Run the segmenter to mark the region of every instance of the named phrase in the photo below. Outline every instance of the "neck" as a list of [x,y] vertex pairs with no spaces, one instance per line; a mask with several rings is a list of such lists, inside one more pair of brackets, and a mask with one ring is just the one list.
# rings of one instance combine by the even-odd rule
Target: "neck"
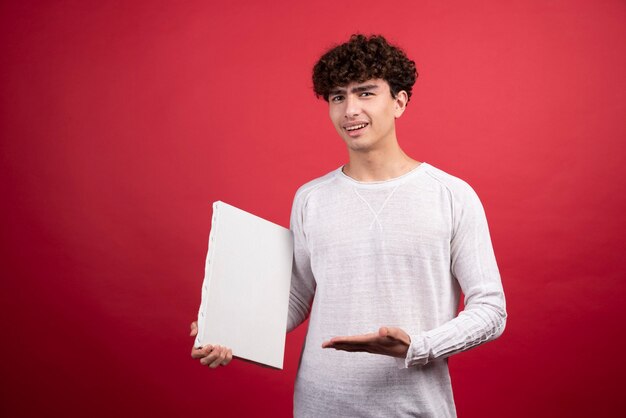
[[383,181],[399,177],[417,167],[420,163],[407,155],[399,146],[396,142],[394,147],[387,149],[380,149],[364,151],[349,150],[349,161],[343,168],[344,173],[350,177],[358,181],[368,182],[373,181]]

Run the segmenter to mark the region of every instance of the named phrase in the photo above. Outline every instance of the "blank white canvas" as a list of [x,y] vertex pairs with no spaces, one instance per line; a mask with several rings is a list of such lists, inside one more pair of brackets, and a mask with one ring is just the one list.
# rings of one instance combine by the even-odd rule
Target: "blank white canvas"
[[285,228],[220,201],[213,203],[213,214],[198,321],[198,334],[195,345],[217,344],[229,347],[235,356],[282,369],[283,364],[293,253],[293,240],[291,232]]

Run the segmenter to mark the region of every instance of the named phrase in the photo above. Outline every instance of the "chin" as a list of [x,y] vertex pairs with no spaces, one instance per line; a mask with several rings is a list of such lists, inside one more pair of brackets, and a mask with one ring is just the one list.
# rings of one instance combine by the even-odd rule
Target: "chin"
[[366,152],[371,150],[372,148],[370,144],[362,144],[348,143],[347,146],[351,151],[360,152]]

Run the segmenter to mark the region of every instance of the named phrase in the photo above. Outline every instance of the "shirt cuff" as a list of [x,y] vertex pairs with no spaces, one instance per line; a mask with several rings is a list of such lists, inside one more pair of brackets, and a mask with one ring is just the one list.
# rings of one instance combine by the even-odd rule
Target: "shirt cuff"
[[405,358],[396,358],[397,367],[401,369],[411,367],[424,365],[428,362],[430,354],[430,346],[427,337],[424,335],[411,335],[411,343],[409,347]]

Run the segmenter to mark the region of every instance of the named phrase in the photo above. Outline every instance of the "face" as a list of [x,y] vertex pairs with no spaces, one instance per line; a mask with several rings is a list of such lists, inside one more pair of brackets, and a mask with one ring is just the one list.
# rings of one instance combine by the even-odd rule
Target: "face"
[[383,148],[387,146],[392,146],[396,143],[395,126],[395,119],[401,116],[405,109],[408,98],[406,92],[402,91],[393,98],[388,83],[380,79],[373,79],[360,83],[353,83],[333,89],[329,95],[329,112],[331,120],[337,131],[351,151],[365,152]]

